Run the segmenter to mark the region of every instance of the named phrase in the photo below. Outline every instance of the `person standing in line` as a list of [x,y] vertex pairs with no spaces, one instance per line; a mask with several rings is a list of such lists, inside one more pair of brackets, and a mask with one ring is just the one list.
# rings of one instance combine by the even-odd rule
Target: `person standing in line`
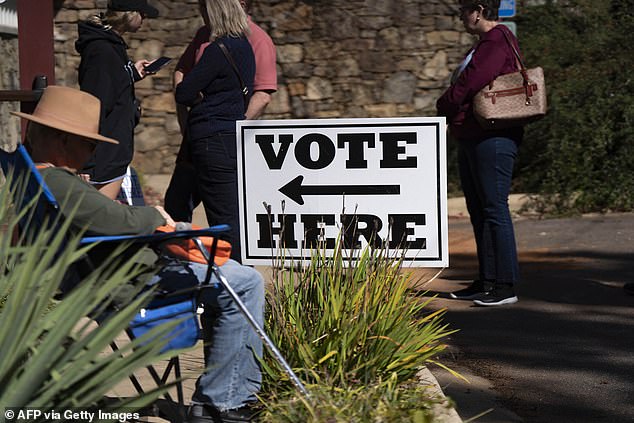
[[157,18],[158,10],[148,4],[146,0],[109,0],[106,12],[92,17],[78,24],[79,37],[75,44],[75,48],[81,56],[78,78],[80,89],[93,95],[100,99],[102,108],[101,112],[100,131],[104,136],[116,139],[120,144],[101,143],[82,172],[99,191],[111,199],[117,198],[128,167],[132,160],[134,151],[134,129],[140,118],[140,106],[135,96],[134,84],[146,76],[145,66],[152,62],[145,60],[140,60],[134,63],[129,59],[126,51],[128,47],[122,36],[128,32],[136,32],[140,29],[145,18]]
[[[275,46],[272,40],[264,30],[252,21],[249,14],[252,2],[241,0],[240,2],[247,15],[250,33],[247,38],[252,47],[255,57],[254,91],[245,114],[246,119],[257,119],[261,117],[271,100],[273,94],[277,89],[276,54]],[[167,211],[181,221],[191,222],[193,211],[200,203],[200,198],[195,189],[196,176],[191,160],[186,134],[188,108],[177,104],[177,116],[183,139],[169,185],[165,195],[165,207]],[[198,61],[209,44],[210,34],[209,28],[204,25],[197,32],[178,62],[174,75],[174,88],[178,85]]]
[[450,86],[436,102],[439,115],[448,117],[450,138],[458,142],[458,158],[461,183],[475,236],[479,266],[479,277],[469,287],[451,293],[451,298],[472,300],[478,306],[494,306],[514,303],[518,301],[514,288],[519,279],[519,269],[513,225],[508,205],[508,201],[514,164],[523,135],[523,127],[517,127],[495,130],[484,130],[477,122],[473,113],[472,102],[475,94],[500,75],[515,72],[517,68],[517,60],[505,37],[508,37],[519,52],[517,40],[508,28],[498,23],[499,0],[460,0],[460,17],[467,32],[478,36],[479,40],[469,52],[453,76]]
[[[210,43],[204,50],[198,62],[176,87],[175,93],[176,103],[190,107],[187,122],[187,137],[196,174],[196,189],[204,205],[209,225],[230,224],[229,240],[233,246],[231,257],[238,262],[241,258],[238,199],[236,146],[236,121],[244,119],[249,98],[243,94],[241,80],[245,83],[249,93],[253,92],[253,82],[255,71],[255,60],[252,48],[246,37],[249,32],[247,16],[238,0],[198,0],[206,26],[210,29]],[[221,45],[226,48],[228,57],[224,54]],[[233,67],[230,59],[234,62],[237,69]]]

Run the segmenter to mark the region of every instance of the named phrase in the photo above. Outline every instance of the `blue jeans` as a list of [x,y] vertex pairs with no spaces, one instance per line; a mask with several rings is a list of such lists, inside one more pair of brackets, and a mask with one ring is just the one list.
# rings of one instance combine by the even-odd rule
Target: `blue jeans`
[[478,141],[463,140],[459,141],[458,160],[461,183],[475,236],[479,266],[479,279],[499,284],[512,285],[519,280],[519,270],[513,225],[508,205],[508,201],[514,164],[518,151],[518,144],[510,138],[494,137]]
[[231,259],[241,262],[240,228],[239,219],[236,146],[236,133],[218,133],[205,138],[191,141],[191,152],[197,178],[197,193],[204,206],[209,225],[226,224],[232,226],[228,236],[228,240],[232,245]]
[[[229,295],[219,284],[202,290],[201,300],[205,307],[206,318],[203,322],[203,333],[206,371],[199,377],[192,399],[193,403],[213,405],[221,410],[234,409],[256,400],[256,394],[261,386],[261,370],[256,356],[262,358],[262,342]],[[231,286],[260,325],[263,325],[265,298],[263,280],[260,274],[251,267],[243,266],[230,259],[220,269]],[[151,280],[151,284],[157,283],[165,291],[173,291],[197,286],[205,278],[207,266],[202,264],[171,260]],[[220,283],[212,277],[212,282]]]

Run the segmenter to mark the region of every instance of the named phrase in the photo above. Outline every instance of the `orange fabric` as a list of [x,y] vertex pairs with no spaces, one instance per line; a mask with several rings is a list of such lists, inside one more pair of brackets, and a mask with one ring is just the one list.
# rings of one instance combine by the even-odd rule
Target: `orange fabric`
[[[207,262],[200,251],[196,246],[193,240],[189,239],[172,240],[171,242],[163,244],[163,249],[168,255],[189,261],[207,264]],[[214,260],[217,265],[220,266],[227,262],[230,256],[231,250],[231,245],[228,241],[218,240]],[[210,253],[214,239],[213,237],[201,236],[199,238]],[[164,225],[156,228],[157,232],[167,233],[176,231],[173,226]],[[192,230],[197,230],[202,228],[192,224]]]

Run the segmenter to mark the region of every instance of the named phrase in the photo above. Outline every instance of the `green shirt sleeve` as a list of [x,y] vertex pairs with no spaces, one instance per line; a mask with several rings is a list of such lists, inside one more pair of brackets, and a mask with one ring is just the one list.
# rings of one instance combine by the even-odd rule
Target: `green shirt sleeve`
[[78,230],[86,228],[90,235],[143,235],[152,234],[158,226],[164,225],[166,222],[159,212],[154,207],[138,207],[125,205],[109,199],[93,187],[66,169],[56,168],[45,168],[40,171],[51,192],[60,205],[62,215],[69,216],[76,209],[72,217],[72,226]]

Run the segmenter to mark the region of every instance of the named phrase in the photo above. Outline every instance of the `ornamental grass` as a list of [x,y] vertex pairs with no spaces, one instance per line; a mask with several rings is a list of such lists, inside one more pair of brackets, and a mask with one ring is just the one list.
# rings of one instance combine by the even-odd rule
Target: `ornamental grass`
[[402,259],[385,248],[366,248],[360,251],[346,250],[339,241],[330,257],[323,248],[313,249],[309,263],[302,267],[288,266],[282,258],[276,267],[267,304],[267,332],[307,387],[311,398],[298,397],[288,379],[268,356],[262,362],[265,372],[263,421],[308,421],[315,422],[362,421],[391,421],[385,415],[410,421],[422,421],[434,399],[421,397],[421,392],[415,388],[415,376],[420,368],[434,361],[434,357],[444,349],[443,339],[454,332],[441,320],[445,310],[428,311],[427,306],[432,299],[424,300],[410,294],[411,274],[401,269]]

